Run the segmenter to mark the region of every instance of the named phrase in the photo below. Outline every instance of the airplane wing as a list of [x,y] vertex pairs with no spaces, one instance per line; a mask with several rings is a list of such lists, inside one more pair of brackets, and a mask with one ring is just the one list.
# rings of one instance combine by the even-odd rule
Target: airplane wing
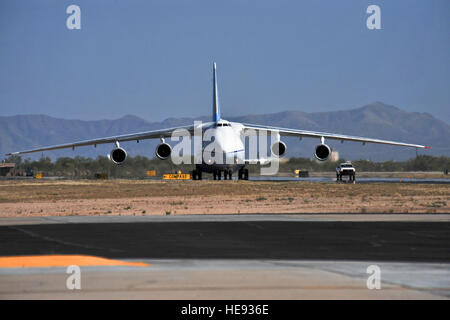
[[172,136],[179,136],[184,135],[180,132],[180,134],[175,131],[177,130],[187,130],[192,136],[194,133],[194,129],[202,129],[213,124],[209,122],[207,123],[202,123],[197,125],[193,125],[181,127],[163,129],[129,134],[87,140],[64,144],[44,147],[15,152],[7,153],[7,156],[24,154],[29,153],[53,150],[59,149],[70,148],[74,149],[77,147],[92,145],[96,146],[96,145],[100,144],[131,141],[135,140],[138,141],[147,139],[162,138],[168,138]]
[[282,136],[306,137],[324,139],[330,139],[344,141],[351,141],[364,143],[372,143],[392,145],[409,147],[422,148],[429,149],[430,147],[422,145],[405,143],[386,140],[377,139],[361,137],[338,134],[330,133],[309,131],[296,129],[281,128],[277,127],[267,126],[248,124],[244,124],[244,131],[251,130],[259,131],[278,132]]

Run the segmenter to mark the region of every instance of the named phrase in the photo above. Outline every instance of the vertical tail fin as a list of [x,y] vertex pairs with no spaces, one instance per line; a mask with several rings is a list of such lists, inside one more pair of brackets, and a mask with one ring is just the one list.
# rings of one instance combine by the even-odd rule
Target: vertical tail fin
[[217,122],[221,119],[221,115],[219,102],[218,91],[217,83],[216,68],[216,64],[214,61],[213,66],[213,115],[212,120],[213,122]]

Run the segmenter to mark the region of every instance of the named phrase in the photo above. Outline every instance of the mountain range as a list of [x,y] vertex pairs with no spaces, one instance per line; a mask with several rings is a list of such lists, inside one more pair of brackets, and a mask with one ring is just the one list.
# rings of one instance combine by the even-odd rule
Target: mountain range
[[[289,111],[267,114],[226,117],[227,120],[239,122],[344,134],[392,140],[431,146],[431,150],[418,150],[418,154],[441,155],[450,156],[450,125],[427,113],[407,112],[395,107],[378,101],[359,108],[339,111],[306,113],[299,111]],[[43,115],[17,115],[15,116],[0,116],[0,152],[2,156],[8,152],[107,136],[192,124],[194,120],[209,121],[211,117],[189,118],[169,118],[160,122],[150,122],[136,116],[129,115],[113,120],[94,120],[90,121],[61,119]],[[367,159],[374,161],[403,160],[416,156],[416,149],[368,144],[363,147],[361,143],[347,142],[342,144],[338,141],[329,140],[325,142],[338,151],[341,157],[352,160]],[[299,140],[295,138],[281,138],[288,145],[287,157],[313,157],[314,146],[318,144],[320,140],[306,138]],[[62,156],[77,156],[95,157],[105,155],[112,149],[113,145],[101,145],[96,148],[92,147],[82,147],[75,150],[57,150],[44,153],[53,159]],[[139,143],[129,142],[121,144],[131,156],[139,155],[153,157],[155,148],[159,141],[155,140],[146,140]],[[40,153],[23,156],[33,159],[40,158]]]

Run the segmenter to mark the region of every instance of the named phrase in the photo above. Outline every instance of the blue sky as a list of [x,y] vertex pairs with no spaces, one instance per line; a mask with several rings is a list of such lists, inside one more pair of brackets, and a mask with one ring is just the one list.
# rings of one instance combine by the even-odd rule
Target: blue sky
[[[177,1],[97,0],[93,1],[67,0],[38,1],[0,0],[0,115],[43,114],[72,119],[113,119],[131,113],[150,121],[158,121],[168,117],[209,115],[211,108],[212,61],[217,61],[221,104],[224,116],[295,110],[309,112],[348,109],[379,101],[394,105],[408,111],[428,112],[450,124],[450,0],[344,1]],[[366,25],[366,8],[371,4],[380,5],[382,30],[367,30]],[[66,9],[71,3],[81,7],[81,30],[67,30],[66,25]]]

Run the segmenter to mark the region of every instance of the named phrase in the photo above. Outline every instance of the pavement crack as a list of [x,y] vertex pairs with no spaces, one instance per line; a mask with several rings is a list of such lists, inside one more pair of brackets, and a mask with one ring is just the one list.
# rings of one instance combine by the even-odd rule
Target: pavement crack
[[27,230],[25,230],[19,227],[15,226],[8,226],[9,229],[12,229],[23,233],[33,238],[36,238],[51,242],[53,242],[64,245],[69,246],[73,246],[88,249],[103,250],[107,250],[111,252],[122,252],[123,250],[93,246],[66,241],[46,236],[41,235],[37,233]]

